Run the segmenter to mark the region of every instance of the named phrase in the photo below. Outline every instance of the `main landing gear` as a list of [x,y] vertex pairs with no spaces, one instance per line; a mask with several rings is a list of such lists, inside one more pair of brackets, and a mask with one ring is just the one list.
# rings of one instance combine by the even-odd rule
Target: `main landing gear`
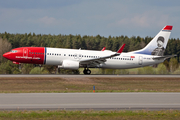
[[90,75],[91,74],[91,70],[87,69],[89,68],[84,68],[83,73],[87,75]]

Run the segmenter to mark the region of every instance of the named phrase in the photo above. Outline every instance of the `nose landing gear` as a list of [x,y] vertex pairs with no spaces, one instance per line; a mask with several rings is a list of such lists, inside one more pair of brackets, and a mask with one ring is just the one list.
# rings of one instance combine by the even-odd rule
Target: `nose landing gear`
[[87,75],[90,75],[91,74],[91,70],[87,69],[89,68],[84,68],[83,73]]

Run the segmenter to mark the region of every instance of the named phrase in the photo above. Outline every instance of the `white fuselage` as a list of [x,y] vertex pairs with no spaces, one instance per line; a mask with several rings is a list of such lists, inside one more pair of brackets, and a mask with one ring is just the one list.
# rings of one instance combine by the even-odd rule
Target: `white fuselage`
[[[78,61],[85,60],[102,57],[111,55],[115,53],[116,52],[108,51],[103,51],[85,50],[72,49],[54,48],[46,48],[46,60],[45,64],[50,65],[61,65],[64,60]],[[128,53],[122,53],[118,56],[106,59],[106,62],[103,63],[95,66],[87,66],[90,68],[94,67],[97,68],[101,68],[120,69],[133,68],[147,66],[156,64],[160,63],[164,61],[164,59],[157,60],[153,60],[153,57],[155,56],[149,55],[138,54]],[[83,66],[78,66],[81,67]]]

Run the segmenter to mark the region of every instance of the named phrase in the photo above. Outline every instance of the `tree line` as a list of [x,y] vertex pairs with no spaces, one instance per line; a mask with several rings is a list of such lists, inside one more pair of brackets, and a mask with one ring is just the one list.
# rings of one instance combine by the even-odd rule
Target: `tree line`
[[[125,43],[126,45],[123,51],[124,52],[128,52],[136,50],[141,49],[147,45],[153,38],[148,36],[144,38],[143,38],[139,36],[134,36],[130,37],[121,35],[122,36],[111,37],[113,36],[105,37],[98,35],[94,36],[90,36],[84,35],[85,36],[77,35],[66,35],[58,34],[60,35],[42,34],[29,33],[21,34],[11,34],[6,32],[4,33],[0,33],[0,62],[1,64],[5,62],[7,62],[7,60],[2,57],[3,54],[11,49],[19,47],[27,47],[31,46],[36,47],[48,47],[61,48],[80,49],[78,48],[89,50],[101,50],[104,46],[108,50],[117,51],[121,45]],[[176,58],[177,62],[180,62],[180,42],[179,38],[170,38],[165,51],[165,55],[171,55],[176,54],[177,56]],[[168,66],[169,59],[164,65]],[[49,69],[53,67],[52,66],[50,67],[49,65]]]

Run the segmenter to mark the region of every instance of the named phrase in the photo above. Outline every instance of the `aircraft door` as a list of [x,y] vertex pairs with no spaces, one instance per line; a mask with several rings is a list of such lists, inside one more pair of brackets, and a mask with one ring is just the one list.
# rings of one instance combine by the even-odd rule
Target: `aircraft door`
[[142,65],[143,63],[143,57],[141,56],[139,56],[139,65]]
[[28,49],[26,48],[24,49],[23,50],[23,56],[26,60],[28,56]]

